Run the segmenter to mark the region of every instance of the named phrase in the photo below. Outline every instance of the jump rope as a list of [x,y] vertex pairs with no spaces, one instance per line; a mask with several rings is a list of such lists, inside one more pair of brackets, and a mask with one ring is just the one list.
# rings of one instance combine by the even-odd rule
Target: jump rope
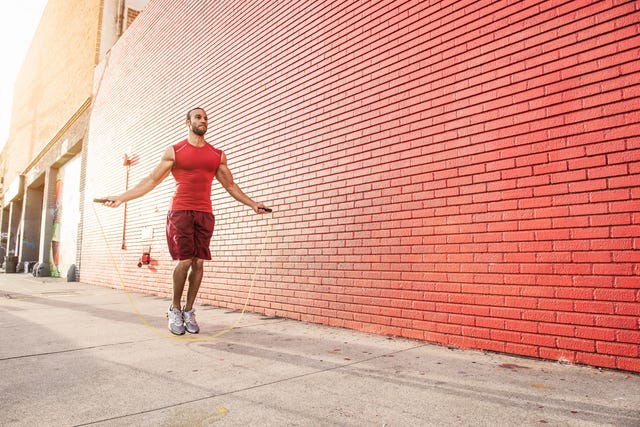
[[[92,203],[92,209],[110,257],[112,264],[115,269],[122,288],[133,310],[144,325],[160,337],[192,342],[207,341],[220,337],[228,333],[234,329],[242,319],[248,305],[255,282],[255,279],[263,257],[263,253],[270,233],[272,228],[271,217],[267,221],[267,226],[259,254],[256,262],[256,266],[251,278],[250,285],[239,317],[227,328],[211,336],[177,336],[165,330],[162,332],[156,327],[149,323],[137,307],[125,283],[112,251],[106,234],[95,207]],[[91,108],[100,91],[101,85],[109,65],[109,55],[107,55],[105,67],[100,77],[94,97],[92,99]],[[108,200],[96,198],[92,202],[103,204]],[[262,209],[267,213],[271,213],[273,209],[266,208]]]
[[[209,336],[202,336],[194,334],[184,334],[187,336],[176,336],[166,330],[162,331],[148,322],[135,303],[129,290],[125,284],[124,280],[113,253],[108,239],[106,233],[95,208],[95,204],[92,204],[92,209],[110,258],[117,274],[118,279],[132,309],[143,324],[155,334],[163,338],[168,338],[183,341],[196,342],[209,341],[220,337],[232,331],[239,323],[242,319],[246,311],[255,283],[256,276],[262,261],[265,248],[272,226],[270,217],[267,221],[267,229],[264,236],[254,271],[251,278],[249,289],[245,298],[242,309],[238,318],[228,327],[219,332]],[[103,203],[107,201],[106,199],[94,199],[94,203]],[[272,213],[270,208],[262,209],[267,213]]]

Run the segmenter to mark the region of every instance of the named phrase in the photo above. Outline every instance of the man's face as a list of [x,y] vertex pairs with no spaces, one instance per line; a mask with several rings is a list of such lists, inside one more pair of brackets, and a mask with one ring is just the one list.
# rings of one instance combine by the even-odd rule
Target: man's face
[[192,110],[190,117],[192,118],[188,121],[188,125],[191,131],[197,135],[202,136],[207,132],[208,126],[208,119],[205,111],[198,109],[193,111]]

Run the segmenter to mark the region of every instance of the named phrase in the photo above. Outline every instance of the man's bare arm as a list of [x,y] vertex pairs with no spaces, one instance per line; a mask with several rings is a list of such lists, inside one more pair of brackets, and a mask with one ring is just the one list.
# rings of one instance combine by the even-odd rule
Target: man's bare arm
[[152,172],[135,186],[129,190],[117,196],[111,196],[105,197],[106,201],[103,205],[111,207],[117,207],[128,201],[142,196],[148,193],[165,179],[170,173],[175,161],[175,155],[173,147],[168,147],[165,151],[159,163]]
[[254,201],[242,191],[238,185],[234,182],[232,174],[228,166],[226,155],[222,152],[220,164],[216,173],[216,178],[232,197],[242,203],[252,208],[257,213],[263,213],[269,211],[264,204]]

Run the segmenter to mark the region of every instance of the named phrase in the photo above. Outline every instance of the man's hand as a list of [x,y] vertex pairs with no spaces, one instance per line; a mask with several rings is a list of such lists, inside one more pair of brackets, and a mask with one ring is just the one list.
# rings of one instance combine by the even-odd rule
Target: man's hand
[[260,214],[267,213],[271,213],[272,211],[272,209],[267,207],[263,204],[261,203],[257,203],[253,208],[256,213]]
[[115,208],[119,206],[123,203],[117,196],[107,196],[109,197],[101,198],[96,198],[93,200],[95,203],[99,203],[104,205],[105,206]]

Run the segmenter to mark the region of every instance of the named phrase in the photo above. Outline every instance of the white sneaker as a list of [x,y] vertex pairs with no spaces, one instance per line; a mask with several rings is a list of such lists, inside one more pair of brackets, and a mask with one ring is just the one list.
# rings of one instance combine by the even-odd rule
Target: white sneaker
[[179,309],[173,308],[170,306],[167,313],[168,323],[168,328],[173,334],[178,335],[182,335],[185,333],[185,329],[183,315]]
[[199,327],[195,317],[195,309],[191,308],[193,309],[189,311],[183,311],[182,314],[186,331],[192,334],[196,334],[199,333]]

